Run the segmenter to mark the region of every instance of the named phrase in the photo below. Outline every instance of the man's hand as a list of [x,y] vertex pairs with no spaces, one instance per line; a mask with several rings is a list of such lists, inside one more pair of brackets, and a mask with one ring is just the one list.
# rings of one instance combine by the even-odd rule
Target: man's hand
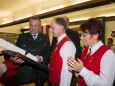
[[6,86],[1,83],[0,84],[0,85],[1,86]]
[[42,57],[38,55],[36,55],[37,59],[37,62],[40,62]]
[[16,63],[20,64],[26,62],[18,57],[10,57],[11,60]]

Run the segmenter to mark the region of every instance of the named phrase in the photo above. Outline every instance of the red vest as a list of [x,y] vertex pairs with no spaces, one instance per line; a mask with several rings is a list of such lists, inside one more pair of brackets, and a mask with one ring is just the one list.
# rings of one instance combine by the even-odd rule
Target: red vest
[[8,78],[17,74],[17,71],[18,65],[14,65],[12,61],[11,60],[7,60],[3,63],[6,65],[7,69],[8,70],[4,73],[3,74],[0,78],[0,82],[4,84],[6,83]]
[[[102,46],[93,54],[86,59],[85,58],[86,55],[88,51],[88,47],[83,50],[85,51],[83,51],[80,59],[81,59],[84,64],[84,65],[87,69],[92,71],[96,74],[99,75],[100,71],[100,63],[101,59],[104,54],[109,48],[106,46],[104,45]],[[80,76],[79,79],[79,86],[87,86],[83,78]]]
[[54,70],[50,70],[49,73],[49,82],[53,84],[59,84],[60,82],[60,76],[62,68],[63,63],[62,58],[60,55],[60,50],[63,45],[66,41],[70,41],[71,40],[67,37],[65,37],[59,42],[58,46],[57,44],[52,53],[52,55],[50,61],[50,66],[48,67]]

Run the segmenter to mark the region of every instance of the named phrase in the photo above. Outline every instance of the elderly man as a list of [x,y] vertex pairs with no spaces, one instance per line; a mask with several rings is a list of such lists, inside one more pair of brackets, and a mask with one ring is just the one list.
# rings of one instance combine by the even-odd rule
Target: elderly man
[[[42,65],[48,66],[48,61],[50,57],[50,44],[49,37],[46,35],[39,32],[39,31],[41,27],[41,20],[36,16],[31,18],[30,17],[29,24],[29,31],[31,32],[27,33],[21,34],[17,40],[17,41],[16,45],[21,48],[25,50],[28,53],[30,53],[34,55],[35,56],[37,56],[34,58],[37,58],[39,63],[44,64]],[[19,69],[18,74],[19,84],[22,85],[28,83],[32,83],[32,82],[36,83],[36,86],[43,86],[45,81],[46,81],[48,77],[48,73],[46,72],[40,68],[35,67],[35,66],[30,64],[26,62],[22,62],[24,61],[22,60],[17,57],[11,59],[13,60],[13,61],[17,63],[23,63],[19,65]]]
[[51,29],[52,32],[54,37],[57,37],[57,43],[54,49],[53,50],[52,55],[50,60],[50,64],[49,68],[54,69],[50,71],[49,74],[49,80],[50,86],[70,86],[70,85],[72,74],[68,69],[67,60],[69,56],[72,56],[75,60],[75,55],[76,49],[73,43],[70,39],[71,38],[68,38],[65,32],[65,31],[67,28],[67,24],[65,20],[63,20],[65,19],[61,17],[57,17],[52,20],[50,25]]

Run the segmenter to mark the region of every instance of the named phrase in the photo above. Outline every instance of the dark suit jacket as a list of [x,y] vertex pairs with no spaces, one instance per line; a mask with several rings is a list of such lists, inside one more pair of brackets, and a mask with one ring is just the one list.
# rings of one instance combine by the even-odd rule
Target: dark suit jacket
[[[65,31],[67,35],[73,42],[76,48],[76,53],[75,58],[77,58],[75,59],[80,58],[81,52],[80,40],[78,34],[78,32],[76,31],[70,30],[72,29],[68,29]],[[51,46],[51,50],[53,50],[54,46],[55,46],[57,39],[58,38],[54,37],[53,38]]]
[[[16,45],[21,48],[25,50],[26,50],[27,53],[30,53],[36,56],[37,55],[39,55],[43,57],[43,62],[40,63],[43,64],[47,66],[48,65],[48,61],[50,57],[51,50],[50,49],[50,43],[49,38],[48,36],[41,33],[39,33],[37,38],[35,41],[30,33],[29,33],[23,33],[25,34],[21,34],[17,40],[17,41]],[[18,75],[19,73],[19,83],[21,84],[25,83],[24,84],[29,82],[34,81],[37,83],[39,83],[39,84],[38,86],[41,86],[40,83],[47,79],[48,77],[48,73],[41,69],[42,68],[37,68],[34,66],[30,64],[25,62],[26,63],[24,63],[20,65]]]

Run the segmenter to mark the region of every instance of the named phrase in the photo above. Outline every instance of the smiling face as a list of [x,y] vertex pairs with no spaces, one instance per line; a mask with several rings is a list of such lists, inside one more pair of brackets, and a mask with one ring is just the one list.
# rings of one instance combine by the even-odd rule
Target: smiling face
[[41,27],[41,22],[39,20],[35,19],[31,19],[29,22],[29,27],[30,33],[34,34],[38,33]]

